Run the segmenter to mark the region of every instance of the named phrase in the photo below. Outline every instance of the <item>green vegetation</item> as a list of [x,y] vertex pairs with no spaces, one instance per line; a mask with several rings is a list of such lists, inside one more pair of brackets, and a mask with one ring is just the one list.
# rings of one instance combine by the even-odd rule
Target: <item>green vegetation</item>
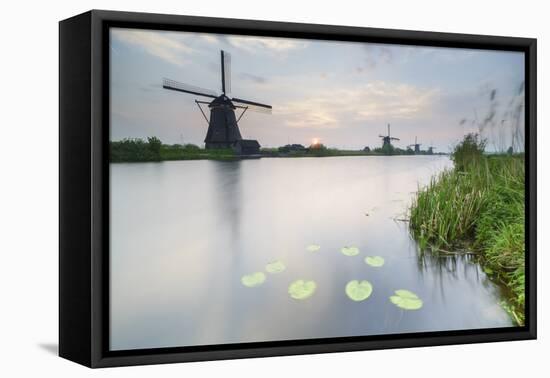
[[315,281],[310,280],[308,281],[300,279],[291,283],[288,289],[288,293],[293,299],[302,300],[306,299],[312,296],[315,291],[317,286]]
[[145,141],[141,139],[125,139],[121,141],[110,142],[110,161],[113,162],[134,161],[138,162],[151,161],[157,161],[161,160],[160,150],[161,148],[161,143],[159,139],[155,137],[150,137]]
[[[239,158],[232,148],[222,149],[205,149],[193,144],[163,144],[159,138],[152,136],[146,140],[138,138],[127,138],[120,141],[110,141],[110,162],[153,162],[175,160],[199,160],[203,159],[222,160],[231,160]],[[373,150],[367,147],[362,150],[344,150],[328,147],[319,143],[306,147],[299,145],[290,145],[277,148],[261,148],[262,157],[318,157],[386,155],[415,155],[411,149],[404,150],[391,146],[384,148],[377,148]],[[422,150],[422,154],[430,154]]]
[[276,260],[266,265],[265,270],[269,273],[270,273],[274,274],[283,272],[286,268],[285,264],[280,260]]
[[364,280],[360,281],[356,280],[351,280],[353,281],[348,282],[345,288],[346,295],[352,300],[357,302],[362,301],[368,298],[373,292],[373,288],[372,284],[368,281]]
[[435,252],[445,253],[451,250],[468,249],[477,253],[480,257],[486,273],[505,284],[510,289],[511,295],[510,305],[506,307],[519,325],[523,324],[525,293],[524,285],[525,255],[525,168],[523,155],[486,155],[484,151],[486,143],[476,134],[469,134],[454,150],[452,156],[454,163],[454,169],[445,171],[436,177],[424,188],[419,191],[411,206],[410,213],[410,226],[413,234],[423,249],[429,247]]
[[395,295],[390,296],[390,301],[398,307],[405,310],[417,310],[423,307],[423,301],[414,293],[408,290],[401,289],[395,291]]
[[405,150],[404,149],[396,148],[391,145],[379,148],[370,149],[369,147],[366,147],[362,150],[347,150],[327,147],[321,144],[313,145],[299,149],[290,149],[286,146],[275,148],[261,148],[261,154],[265,157],[325,157],[348,156],[373,156],[404,155],[443,155],[440,153],[435,154],[434,152],[422,151],[418,154],[415,154],[413,150],[409,148]]
[[241,282],[244,286],[249,287],[255,287],[260,285],[264,283],[266,279],[266,275],[262,272],[255,272],[249,275],[245,275],[241,278]]
[[379,256],[367,256],[364,260],[366,264],[371,266],[374,267],[381,267],[384,265],[385,261],[383,257]]
[[306,246],[306,250],[310,252],[315,252],[319,251],[321,247],[320,245],[313,244]]
[[341,253],[347,256],[355,256],[359,254],[359,248],[358,248],[354,246],[346,246],[341,248]]
[[124,139],[121,141],[110,141],[110,162],[143,162],[173,160],[194,160],[203,159],[226,160],[235,159],[235,152],[231,149],[203,149],[196,145],[192,144],[188,144],[182,145],[178,144],[170,145],[163,144],[157,137],[148,137],[147,141],[138,138],[134,139]]

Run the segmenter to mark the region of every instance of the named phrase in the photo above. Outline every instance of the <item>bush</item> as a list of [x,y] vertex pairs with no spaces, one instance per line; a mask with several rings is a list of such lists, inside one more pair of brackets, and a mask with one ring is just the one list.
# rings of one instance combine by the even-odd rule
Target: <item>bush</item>
[[183,147],[184,150],[191,151],[199,151],[200,149],[200,147],[194,144],[185,144]]
[[160,151],[162,144],[159,138],[152,136],[154,137],[148,137],[148,147],[154,155],[158,157],[159,160],[160,158]]
[[461,142],[455,147],[451,156],[456,169],[460,171],[465,171],[470,165],[477,164],[481,161],[484,153],[487,141],[484,139],[480,138],[479,134],[475,133],[470,133],[465,136],[462,142]]
[[162,144],[158,138],[154,137],[150,137],[146,142],[140,138],[132,139],[127,138],[120,141],[110,141],[110,162],[135,162],[156,161],[160,161],[160,151]]

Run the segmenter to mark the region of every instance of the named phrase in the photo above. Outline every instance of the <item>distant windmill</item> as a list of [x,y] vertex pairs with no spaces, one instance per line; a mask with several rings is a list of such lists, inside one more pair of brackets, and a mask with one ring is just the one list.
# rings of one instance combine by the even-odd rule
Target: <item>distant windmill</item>
[[383,141],[383,145],[382,148],[386,147],[387,146],[391,146],[391,142],[392,140],[396,140],[398,141],[401,139],[394,137],[392,137],[390,131],[390,124],[388,124],[387,127],[387,134],[386,136],[382,135],[379,135],[380,139],[381,137]]
[[420,148],[421,144],[417,142],[417,138],[415,135],[415,143],[407,146],[409,148],[414,146],[414,152],[415,154],[419,154],[420,152]]
[[436,149],[436,147],[432,145],[432,144],[431,142],[429,147],[428,145],[427,154],[432,155],[434,153],[434,149]]
[[[272,106],[234,97],[230,98],[228,95],[231,91],[230,55],[222,49],[221,54],[221,95],[214,91],[193,86],[168,79],[163,79],[163,88],[195,95],[214,99],[210,102],[195,100],[198,107],[209,126],[204,142],[207,149],[218,148],[231,148],[238,149],[240,153],[259,152],[259,143],[254,140],[243,140],[237,124],[248,109],[261,111],[271,113]],[[200,104],[206,104],[210,110],[210,118],[208,119]],[[236,108],[243,109],[238,118],[236,117],[235,112]]]

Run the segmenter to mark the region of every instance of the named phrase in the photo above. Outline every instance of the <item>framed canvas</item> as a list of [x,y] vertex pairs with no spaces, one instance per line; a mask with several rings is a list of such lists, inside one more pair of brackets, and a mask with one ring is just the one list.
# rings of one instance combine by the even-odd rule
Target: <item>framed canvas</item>
[[145,364],[531,339],[536,338],[536,39],[102,11],[94,10],[60,22],[60,187],[59,352],[62,357],[90,367]]

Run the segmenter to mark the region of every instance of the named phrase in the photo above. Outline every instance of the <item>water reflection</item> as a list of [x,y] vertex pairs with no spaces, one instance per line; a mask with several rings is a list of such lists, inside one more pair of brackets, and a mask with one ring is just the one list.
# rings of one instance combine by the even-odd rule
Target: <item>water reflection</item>
[[[342,158],[264,159],[227,162],[201,161],[166,162],[159,164],[115,164],[111,166],[111,349],[147,348],[362,335],[510,326],[511,321],[499,305],[502,290],[490,282],[471,256],[437,256],[430,254],[419,254],[405,222],[394,220],[403,216],[414,192],[433,175],[451,164],[447,158],[432,156],[411,157],[356,157]],[[240,280],[243,275],[264,270],[266,263],[280,259],[288,269],[276,275],[268,275],[264,284],[252,288],[243,286]],[[388,298],[398,289],[410,289],[424,301],[423,308],[415,311],[400,310]],[[345,293],[345,285],[352,280],[368,280],[374,286],[371,296],[363,302],[352,302]],[[287,293],[289,284],[299,279],[316,281],[317,289],[311,297],[302,301],[293,300]],[[385,259],[384,267],[374,268],[364,263],[364,257],[378,255]],[[350,244],[362,251],[356,256],[344,256],[339,249]],[[322,248],[315,253],[305,250],[309,244],[319,244]]]
[[242,198],[241,181],[241,170],[242,160],[225,162],[223,161],[212,161],[215,185],[213,188],[212,198],[214,199],[221,210],[221,214],[224,214],[224,218],[220,218],[220,225],[229,225],[233,243],[235,243],[233,250],[239,250],[239,240],[241,239],[240,230],[240,219]]

